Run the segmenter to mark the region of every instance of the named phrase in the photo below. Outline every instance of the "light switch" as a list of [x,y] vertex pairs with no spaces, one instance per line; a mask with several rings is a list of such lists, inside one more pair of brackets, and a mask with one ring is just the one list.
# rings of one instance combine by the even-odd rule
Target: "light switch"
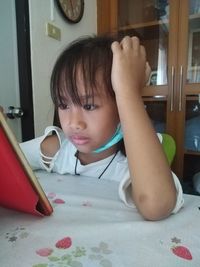
[[48,23],[46,25],[46,32],[48,36],[57,40],[61,40],[61,32],[60,28],[59,28],[52,24]]

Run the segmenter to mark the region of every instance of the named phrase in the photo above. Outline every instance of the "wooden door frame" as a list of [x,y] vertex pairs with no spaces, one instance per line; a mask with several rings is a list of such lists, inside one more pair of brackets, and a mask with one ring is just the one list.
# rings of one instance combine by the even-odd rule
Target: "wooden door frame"
[[[176,156],[174,162],[175,170],[176,168],[176,173],[179,178],[183,177],[184,171],[185,143],[185,130],[186,116],[185,118],[186,112],[186,96],[187,98],[186,89],[187,85],[186,80],[187,72],[188,40],[188,30],[189,8],[189,4],[187,0],[179,1],[180,5],[179,7],[179,11],[181,15],[179,15],[179,23],[178,28],[179,30],[177,44],[177,54],[178,58],[177,67],[177,76],[178,78],[176,82],[176,101],[177,105],[176,110],[177,108],[176,123],[176,151],[177,149]],[[180,71],[182,66],[182,72]]]
[[97,34],[105,34],[116,33],[118,24],[118,17],[117,19],[118,9],[117,0],[97,0]]
[[15,0],[16,15],[17,39],[18,59],[19,79],[19,83],[20,99],[21,107],[24,111],[24,115],[21,119],[22,135],[22,141],[26,141],[34,138],[34,121],[33,108],[32,85],[31,64],[30,41],[29,13],[29,9],[28,0]]

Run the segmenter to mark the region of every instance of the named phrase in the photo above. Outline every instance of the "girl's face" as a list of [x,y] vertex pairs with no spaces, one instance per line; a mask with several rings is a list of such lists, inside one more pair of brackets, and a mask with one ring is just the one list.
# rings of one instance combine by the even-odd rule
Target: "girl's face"
[[102,93],[94,95],[94,97],[86,96],[83,84],[79,80],[77,84],[79,89],[79,94],[81,101],[81,106],[69,102],[66,106],[58,108],[58,112],[61,125],[66,137],[73,143],[79,152],[86,153],[90,153],[101,146],[105,144],[112,136],[116,131],[119,120],[118,112],[116,103],[114,99],[104,93],[104,89]]

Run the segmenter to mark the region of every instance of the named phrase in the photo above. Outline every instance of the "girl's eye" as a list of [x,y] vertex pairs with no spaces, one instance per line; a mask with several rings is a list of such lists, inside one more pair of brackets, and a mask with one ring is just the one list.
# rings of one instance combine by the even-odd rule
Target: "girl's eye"
[[97,106],[93,104],[87,104],[83,105],[83,108],[88,111],[91,111],[97,108]]
[[70,107],[66,104],[59,104],[58,107],[59,109],[64,110],[69,108]]

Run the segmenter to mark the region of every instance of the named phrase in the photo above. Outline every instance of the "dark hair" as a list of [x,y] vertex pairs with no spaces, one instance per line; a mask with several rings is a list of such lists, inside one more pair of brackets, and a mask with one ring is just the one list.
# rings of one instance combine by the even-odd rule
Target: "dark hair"
[[62,53],[57,60],[53,69],[51,80],[51,96],[54,104],[57,108],[59,104],[66,105],[65,101],[66,95],[73,103],[81,105],[81,103],[78,92],[77,83],[77,74],[80,69],[83,76],[83,80],[85,91],[86,96],[94,96],[94,92],[98,93],[99,88],[97,78],[97,74],[100,73],[101,77],[101,91],[104,87],[105,92],[108,96],[115,97],[111,82],[112,53],[111,48],[111,44],[116,38],[109,36],[86,36],[78,39],[71,43]]
[[[111,78],[112,59],[113,57],[111,49],[111,45],[113,41],[118,40],[117,36],[93,36],[81,37],[70,44],[61,54],[57,60],[53,69],[51,79],[51,96],[56,109],[54,120],[54,125],[61,126],[58,119],[57,108],[60,105],[66,105],[66,96],[69,97],[72,102],[76,104],[81,105],[81,100],[78,93],[77,82],[77,75],[79,70],[81,70],[83,77],[83,81],[85,89],[86,96],[90,96],[94,97],[94,93],[98,93],[99,88],[97,78],[97,74],[101,74],[101,86],[103,82],[103,86],[100,87],[101,91],[103,89],[108,96],[115,98],[115,95],[112,87]],[[125,152],[124,143],[122,139],[118,144],[118,149],[122,151],[123,155]]]

